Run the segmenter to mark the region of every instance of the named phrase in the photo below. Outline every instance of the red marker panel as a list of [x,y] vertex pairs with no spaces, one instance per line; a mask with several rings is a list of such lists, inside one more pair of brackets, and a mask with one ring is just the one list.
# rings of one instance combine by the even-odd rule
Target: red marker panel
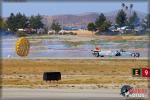
[[150,68],[142,68],[142,77],[150,77]]

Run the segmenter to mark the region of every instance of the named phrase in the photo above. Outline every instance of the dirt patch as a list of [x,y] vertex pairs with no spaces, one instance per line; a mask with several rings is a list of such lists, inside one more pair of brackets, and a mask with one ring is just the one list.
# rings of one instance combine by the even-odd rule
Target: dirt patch
[[56,86],[56,87],[64,84],[69,86],[69,84],[94,84],[100,87],[106,86],[114,86],[118,87],[122,84],[130,84],[137,85],[146,86],[149,80],[150,79],[132,77],[131,69],[134,68],[144,67],[148,67],[148,60],[118,60],[111,59],[109,60],[102,59],[104,60],[96,59],[92,59],[94,60],[89,59],[83,60],[85,59],[66,59],[58,60],[53,59],[49,60],[21,60],[13,59],[15,60],[4,59],[6,60],[2,60],[2,74],[1,76],[3,80],[2,85],[3,86],[11,86],[15,85],[20,86],[25,86],[36,87],[38,86],[49,87],[53,84],[44,82],[42,78],[43,72],[48,71],[60,71],[62,74],[62,80],[57,82],[54,82]]

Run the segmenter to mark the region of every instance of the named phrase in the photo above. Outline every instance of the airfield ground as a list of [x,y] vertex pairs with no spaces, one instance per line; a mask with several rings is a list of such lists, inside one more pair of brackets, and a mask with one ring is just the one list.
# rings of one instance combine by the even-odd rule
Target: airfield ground
[[[1,61],[2,65],[1,69],[2,73],[1,75],[2,79],[2,84],[0,84],[4,87],[22,87],[27,88],[25,87],[34,88],[47,88],[51,87],[62,88],[87,88],[110,88],[108,87],[119,88],[125,84],[129,84],[135,86],[143,87],[147,87],[148,83],[150,80],[146,78],[136,77],[132,77],[132,68],[150,67],[148,62],[150,62],[148,59],[99,59],[101,58],[95,59],[42,59],[14,59],[12,58],[8,59],[6,58]],[[71,40],[71,44],[80,42],[81,41],[85,41],[87,42],[93,40],[93,34],[90,32],[83,31],[79,31],[78,35],[76,36],[62,36],[64,35],[58,36],[48,35],[34,36],[30,36],[28,37],[31,43],[36,45],[36,41],[38,46],[41,40],[46,39],[53,40],[53,41],[57,40],[69,41],[69,44]],[[149,36],[94,36],[94,41],[110,42],[122,42],[122,43],[130,41],[138,41],[145,42],[149,41]],[[43,81],[42,76],[44,71],[60,71],[62,74],[62,80],[57,82],[47,83]],[[140,44],[140,46],[135,49],[142,50],[143,50],[143,48]]]
[[78,34],[76,35],[46,35],[48,34],[44,35],[30,36],[27,37],[31,40],[42,39],[50,39],[59,38],[61,40],[66,41],[64,40],[69,41],[75,42],[79,41],[77,42],[82,41],[90,41],[92,38],[92,40],[95,39],[101,39],[101,41],[113,42],[126,41],[149,41],[149,37],[150,38],[148,35],[139,36],[127,35],[116,35],[112,36],[102,35],[96,35],[93,33],[89,31],[85,30],[81,30],[79,31],[70,31]]
[[[91,89],[100,88],[119,88],[123,85],[125,84],[129,84],[138,87],[142,87],[147,88],[149,80],[148,78],[134,77],[132,77],[132,68],[149,67],[148,62],[149,60],[145,59],[141,60],[142,59],[61,59],[57,60],[53,59],[19,59],[6,59],[2,60],[2,76],[1,74],[2,80],[2,84],[0,84],[4,87],[11,87],[38,88],[81,88],[79,89],[86,88],[93,88]],[[44,71],[60,71],[62,74],[62,80],[57,82],[52,82],[47,83],[42,80],[42,76]]]

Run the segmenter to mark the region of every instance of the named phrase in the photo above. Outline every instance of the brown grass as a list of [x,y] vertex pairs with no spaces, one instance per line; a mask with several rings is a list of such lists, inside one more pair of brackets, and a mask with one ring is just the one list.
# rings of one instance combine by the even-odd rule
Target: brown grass
[[148,42],[149,38],[148,36],[94,36],[99,39],[103,39],[113,41],[120,41],[124,40],[128,41],[132,40],[130,41],[135,40],[147,40]]
[[69,31],[72,32],[77,33],[77,35],[86,36],[91,36],[95,33],[90,32],[92,31],[84,30],[75,30],[73,31]]
[[52,59],[54,60],[2,60],[2,72],[3,84],[1,85],[28,85],[32,86],[41,85],[46,85],[46,83],[42,81],[42,76],[43,72],[48,71],[60,71],[62,74],[62,80],[57,83],[62,84],[113,84],[111,83],[118,84],[128,83],[133,84],[142,84],[147,82],[148,80],[143,79],[139,78],[132,78],[131,69],[134,68],[144,67],[148,67],[148,60],[102,60],[98,59],[88,60],[82,60],[76,59],[68,60],[62,59],[64,60],[56,60]]
[[108,36],[102,35],[98,36],[94,35],[95,33],[90,32],[92,31],[84,30],[77,30],[73,31],[70,31],[76,33],[78,34],[76,35],[83,36],[88,36],[92,37],[90,36],[98,38],[106,39],[114,41],[117,40],[115,41],[120,40],[118,41],[123,40],[143,40],[144,39],[149,40],[149,37],[147,36]]

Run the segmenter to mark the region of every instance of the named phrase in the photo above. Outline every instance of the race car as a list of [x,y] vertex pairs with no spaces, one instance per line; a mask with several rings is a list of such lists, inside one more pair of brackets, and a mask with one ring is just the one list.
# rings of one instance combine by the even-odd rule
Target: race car
[[100,50],[92,50],[92,54],[96,57],[103,57],[108,56],[109,57],[118,56],[131,57],[140,57],[140,53],[136,52],[131,52],[123,50],[124,49],[118,50],[102,50],[98,49]]

